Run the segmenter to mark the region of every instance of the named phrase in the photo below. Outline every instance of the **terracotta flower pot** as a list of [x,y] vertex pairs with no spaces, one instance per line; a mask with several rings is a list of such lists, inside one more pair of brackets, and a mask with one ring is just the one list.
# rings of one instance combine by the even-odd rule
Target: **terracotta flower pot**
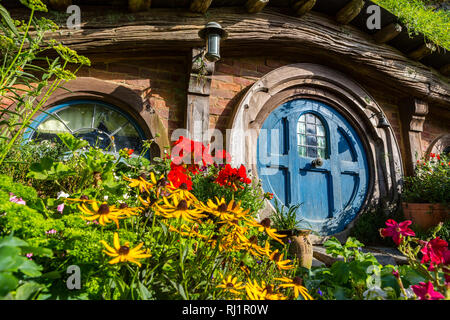
[[436,225],[440,222],[444,222],[448,220],[450,216],[448,207],[447,207],[442,204],[420,203],[409,203],[403,202],[402,206],[405,218],[411,220],[415,224],[422,228],[422,229],[427,230]]
[[284,230],[278,232],[281,234],[286,234],[287,236],[284,241],[289,242],[290,240],[291,245],[290,247],[291,253],[295,255],[299,261],[300,265],[305,268],[310,269],[312,264],[313,254],[313,246],[309,237],[311,230]]

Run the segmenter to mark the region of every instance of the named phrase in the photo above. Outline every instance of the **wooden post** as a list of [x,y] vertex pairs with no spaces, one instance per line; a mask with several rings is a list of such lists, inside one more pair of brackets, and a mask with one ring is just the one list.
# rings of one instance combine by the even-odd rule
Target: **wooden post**
[[346,5],[346,6],[339,10],[337,14],[336,15],[336,21],[341,24],[347,24],[351,22],[360,12],[362,9],[364,5],[364,0],[353,0]]
[[72,5],[72,0],[48,0],[48,3],[51,9],[59,11],[66,11],[68,6]]
[[293,8],[296,12],[296,14],[300,17],[304,15],[310,11],[314,6],[316,2],[316,0],[300,0],[302,1],[297,1],[293,4]]
[[189,82],[187,98],[186,128],[190,135],[190,138],[197,141],[201,141],[205,143],[209,143],[209,137],[207,134],[209,127],[209,104],[211,81],[211,76],[214,71],[214,63],[208,61],[204,58],[204,54],[203,48],[194,48],[192,51],[192,64]]
[[269,0],[248,0],[245,5],[248,13],[258,13],[262,11],[267,4],[268,4]]
[[407,175],[413,175],[416,163],[422,156],[422,150],[421,133],[423,130],[423,125],[429,110],[428,103],[419,99],[415,99],[412,101],[408,101],[409,105],[404,105],[401,111],[402,123],[406,152],[406,156],[405,167]]
[[374,35],[374,41],[380,44],[385,43],[393,39],[398,36],[401,32],[402,31],[402,27],[400,24],[396,23],[392,23],[384,27],[376,33]]
[[431,54],[436,50],[436,46],[434,44],[430,43],[427,43],[414,50],[410,53],[407,55],[412,59],[418,61]]
[[202,13],[202,14],[206,13],[206,12],[211,4],[212,0],[191,0],[190,11],[196,13]]
[[137,12],[148,11],[150,8],[151,4],[151,0],[128,0],[128,5],[129,11],[133,12]]

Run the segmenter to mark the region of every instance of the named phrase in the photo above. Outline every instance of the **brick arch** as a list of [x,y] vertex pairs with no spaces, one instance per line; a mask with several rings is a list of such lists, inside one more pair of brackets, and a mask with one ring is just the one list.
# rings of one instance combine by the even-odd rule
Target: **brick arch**
[[130,114],[139,126],[143,129],[146,136],[155,139],[157,147],[153,150],[154,154],[161,154],[165,147],[170,145],[166,128],[161,120],[153,108],[141,98],[141,96],[131,89],[121,85],[89,77],[79,77],[66,83],[52,94],[45,104],[44,109],[48,109],[58,104],[76,99],[86,99],[97,100],[109,103],[118,107]]
[[[331,106],[341,113],[357,131],[364,145],[368,158],[370,177],[368,196],[363,206],[363,210],[372,202],[384,201],[393,202],[397,201],[399,194],[399,187],[403,173],[401,155],[399,147],[392,128],[377,128],[378,118],[374,115],[383,111],[370,94],[350,78],[341,73],[327,67],[315,64],[299,63],[281,67],[270,72],[255,83],[248,91],[237,106],[232,117],[231,131],[227,135],[228,149],[232,155],[234,165],[244,164],[257,174],[256,162],[257,139],[261,128],[265,120],[272,111],[282,104],[293,99],[306,98],[317,100],[325,103]],[[347,233],[355,221],[346,227],[343,234]],[[269,206],[264,214],[268,214],[272,208]]]

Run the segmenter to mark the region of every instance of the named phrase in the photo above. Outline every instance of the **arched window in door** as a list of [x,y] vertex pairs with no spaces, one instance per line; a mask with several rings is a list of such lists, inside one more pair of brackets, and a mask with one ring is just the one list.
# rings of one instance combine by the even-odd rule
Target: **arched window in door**
[[300,156],[315,158],[319,157],[322,158],[327,158],[327,152],[326,133],[325,128],[320,118],[312,113],[306,113],[301,115],[298,121],[297,126],[298,150]]

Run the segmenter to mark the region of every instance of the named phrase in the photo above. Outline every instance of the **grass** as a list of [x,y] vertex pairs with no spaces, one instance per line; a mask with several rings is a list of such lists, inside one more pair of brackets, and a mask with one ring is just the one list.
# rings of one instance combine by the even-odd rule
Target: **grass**
[[407,28],[410,36],[422,34],[430,41],[448,50],[450,49],[450,33],[449,29],[450,23],[450,12],[442,9],[436,10],[426,5],[441,3],[444,1],[405,0],[372,0],[373,2],[387,10],[398,17],[400,22],[404,24]]

